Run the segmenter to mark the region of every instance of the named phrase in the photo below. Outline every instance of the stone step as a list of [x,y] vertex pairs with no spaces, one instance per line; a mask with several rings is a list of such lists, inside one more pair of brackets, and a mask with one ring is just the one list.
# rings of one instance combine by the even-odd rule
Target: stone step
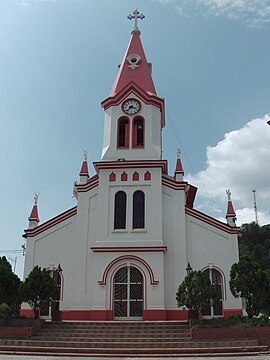
[[149,355],[154,356],[164,355],[167,356],[183,355],[195,356],[201,354],[211,354],[211,356],[222,353],[223,354],[257,354],[267,353],[267,347],[261,346],[231,347],[219,347],[183,348],[176,348],[172,347],[166,348],[157,347],[148,349],[142,348],[105,348],[101,347],[92,349],[86,348],[57,347],[32,347],[22,346],[19,348],[15,346],[0,346],[0,353],[23,353],[27,356],[27,353],[43,355],[61,354],[63,357],[65,353],[70,356],[76,356],[86,354],[89,356],[99,355],[106,356],[110,355],[125,356]]
[[46,324],[44,328],[44,329],[48,329],[49,331],[70,330],[68,329],[81,330],[87,331],[90,330],[110,330],[117,331],[121,330],[124,331],[137,329],[135,330],[140,331],[165,331],[163,330],[172,331],[185,331],[190,330],[188,326],[184,327],[172,326],[161,326],[163,327],[155,326],[150,326],[146,327],[138,326],[90,326],[87,327],[83,326],[70,326],[72,325],[66,326],[60,326],[62,325],[54,326],[50,326]]
[[149,336],[141,336],[135,337],[125,336],[127,335],[120,336],[116,334],[114,336],[106,334],[103,334],[103,336],[98,336],[94,333],[93,336],[84,337],[78,336],[68,336],[65,334],[61,334],[57,336],[51,336],[37,335],[31,338],[32,339],[36,341],[38,340],[41,341],[52,341],[50,340],[57,341],[106,341],[116,341],[120,339],[121,339],[121,341],[125,340],[136,341],[163,341],[163,342],[168,340],[180,341],[184,341],[191,340],[191,336],[161,336],[157,337]]
[[87,322],[87,321],[83,322],[69,321],[55,321],[53,322],[50,321],[46,322],[47,327],[48,326],[82,326],[86,327],[97,326],[112,326],[116,327],[118,326],[123,327],[127,326],[148,327],[154,326],[163,327],[161,326],[171,327],[175,326],[182,327],[186,327],[189,325],[187,321],[182,322],[172,321],[117,321],[91,321]]
[[112,337],[121,337],[123,336],[135,338],[136,337],[159,337],[161,338],[166,337],[189,338],[191,337],[191,335],[188,331],[187,333],[169,332],[143,333],[145,332],[127,332],[129,331],[123,332],[117,332],[117,331],[110,333],[112,332],[90,332],[86,333],[82,331],[66,332],[62,331],[57,333],[53,333],[41,331],[39,331],[38,336],[46,337],[50,337],[52,338],[61,336],[70,337],[83,337],[87,338],[92,337],[101,337],[105,336]]
[[260,346],[258,340],[237,339],[215,340],[192,340],[190,328],[187,323],[175,322],[85,322],[68,322],[56,323],[46,322],[44,327],[39,330],[38,334],[27,340],[4,339],[0,340],[0,354],[5,354],[43,355],[54,356],[58,355],[65,356],[73,356],[136,357],[150,356],[155,357],[180,356],[201,356],[227,355],[237,354],[235,355],[251,354],[256,355],[267,351],[268,347]]
[[135,321],[124,321],[116,320],[114,321],[62,321],[46,322],[47,327],[48,326],[71,326],[69,325],[76,326],[96,326],[94,325],[101,326],[129,326],[133,326],[134,325],[143,327],[152,326],[189,326],[187,321],[141,321],[143,320]]
[[129,341],[123,341],[119,339],[119,341],[91,341],[83,342],[75,341],[77,342],[69,341],[45,341],[23,340],[4,340],[0,341],[0,346],[8,346],[31,347],[44,347],[59,348],[63,348],[67,347],[77,349],[86,348],[90,349],[103,347],[103,349],[112,348],[119,348],[121,347],[125,349],[132,348],[136,345],[137,348],[149,349],[158,347],[161,348],[199,348],[236,347],[258,346],[258,341],[249,341],[245,340],[233,341],[214,341],[210,343],[204,342],[196,342],[188,341],[190,342],[169,341],[165,342],[155,341],[150,342],[146,341],[137,341],[135,342],[130,339]]

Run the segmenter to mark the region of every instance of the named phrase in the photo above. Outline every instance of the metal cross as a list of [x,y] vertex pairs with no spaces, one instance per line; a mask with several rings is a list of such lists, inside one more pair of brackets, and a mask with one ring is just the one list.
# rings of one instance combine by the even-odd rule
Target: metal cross
[[138,29],[137,22],[138,19],[142,19],[141,20],[145,18],[145,15],[138,13],[140,12],[136,9],[137,10],[133,11],[133,15],[131,14],[130,14],[126,17],[130,20],[135,19],[135,22],[134,29],[138,30],[136,29]]

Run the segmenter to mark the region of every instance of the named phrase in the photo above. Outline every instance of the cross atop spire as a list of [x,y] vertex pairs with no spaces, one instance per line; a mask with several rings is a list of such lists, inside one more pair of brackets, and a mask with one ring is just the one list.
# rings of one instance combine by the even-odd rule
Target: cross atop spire
[[88,157],[88,152],[84,149],[83,151],[84,161],[87,161]]
[[40,194],[35,192],[34,199],[34,204],[37,205],[38,200],[39,196],[39,195]]
[[228,196],[228,201],[231,201],[231,192],[229,188],[227,191],[226,189],[227,198]]
[[138,19],[142,19],[141,20],[145,18],[145,15],[138,13],[140,12],[136,9],[137,10],[133,11],[133,15],[131,14],[130,14],[126,17],[130,20],[134,19],[135,21],[133,31],[136,30],[138,31],[139,29],[137,25]]

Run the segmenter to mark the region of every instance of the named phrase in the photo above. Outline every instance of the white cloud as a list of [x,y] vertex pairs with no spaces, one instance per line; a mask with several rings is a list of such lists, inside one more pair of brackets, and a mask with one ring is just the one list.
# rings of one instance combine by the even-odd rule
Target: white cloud
[[[194,175],[189,175],[185,178],[191,183],[199,187],[199,192],[200,210],[220,216],[216,210],[226,198],[225,189],[231,190],[235,209],[240,223],[253,221],[255,218],[253,207],[253,195],[252,190],[256,188],[257,206],[260,212],[259,217],[260,223],[270,223],[270,127],[266,124],[270,119],[270,115],[266,115],[260,119],[254,119],[247,123],[243,128],[226,133],[223,139],[216,146],[207,148],[207,166],[205,170],[201,171]],[[226,210],[223,204],[224,211]]]
[[[249,26],[256,27],[261,27],[270,22],[270,0],[159,0],[160,3],[173,6],[175,10],[179,15],[195,13],[205,16],[221,17],[225,17],[231,20],[237,20]],[[179,7],[181,10],[179,13]]]

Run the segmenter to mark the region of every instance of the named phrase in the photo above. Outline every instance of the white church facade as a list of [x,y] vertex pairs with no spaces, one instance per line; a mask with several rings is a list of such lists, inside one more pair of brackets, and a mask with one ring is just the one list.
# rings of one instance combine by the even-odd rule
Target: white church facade
[[[39,223],[36,198],[29,220],[29,228],[25,231],[26,249],[24,278],[37,265],[59,274],[60,298],[59,308],[62,320],[187,320],[188,311],[177,307],[176,294],[179,285],[185,277],[187,267],[191,265],[193,269],[207,271],[211,280],[219,290],[222,301],[219,307],[206,309],[204,316],[227,316],[241,312],[241,301],[233,297],[229,289],[229,276],[231,265],[238,261],[238,229],[235,224],[235,215],[230,197],[228,197],[227,224],[198,211],[193,207],[197,188],[185,181],[180,157],[177,158],[174,176],[169,176],[167,161],[162,158],[162,130],[165,125],[164,100],[157,95],[151,74],[151,65],[147,62],[136,21],[141,16],[135,10],[135,27],[132,31],[131,38],[110,94],[102,103],[104,111],[104,133],[101,160],[94,163],[96,175],[89,176],[87,159],[85,155],[80,174],[80,180],[73,186],[78,205],[43,223]],[[22,309],[22,314],[31,315],[31,309],[25,304]],[[60,263],[62,270],[60,274],[58,267]]]

